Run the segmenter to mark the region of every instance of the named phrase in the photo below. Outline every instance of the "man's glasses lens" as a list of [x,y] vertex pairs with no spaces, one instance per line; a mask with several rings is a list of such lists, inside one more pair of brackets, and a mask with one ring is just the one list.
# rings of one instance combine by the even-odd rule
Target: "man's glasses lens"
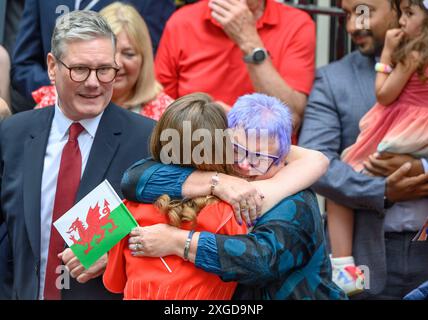
[[61,64],[69,70],[71,80],[77,82],[81,82],[86,81],[89,77],[91,72],[94,71],[96,72],[96,76],[99,81],[103,83],[110,83],[115,79],[119,69],[114,67],[109,67],[109,66],[97,68],[92,68],[81,66],[70,67],[63,62],[59,59],[57,59]]
[[92,70],[96,71],[96,75],[99,81],[104,83],[108,83],[113,81],[115,78],[118,70],[116,68],[110,67],[106,67],[94,69],[90,69],[89,67],[71,67],[70,70],[70,75],[72,80],[77,82],[81,82],[85,81],[89,77],[91,70]]

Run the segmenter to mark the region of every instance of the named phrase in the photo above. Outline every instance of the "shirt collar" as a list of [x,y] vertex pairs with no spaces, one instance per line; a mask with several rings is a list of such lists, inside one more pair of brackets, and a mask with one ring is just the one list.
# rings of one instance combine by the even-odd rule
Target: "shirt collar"
[[[259,29],[263,27],[263,25],[271,25],[273,26],[278,24],[279,23],[279,19],[278,12],[275,11],[275,8],[273,8],[274,4],[274,0],[266,0],[265,7],[265,9],[262,16],[258,19],[256,25],[257,29]],[[208,0],[204,1],[206,2],[205,12],[203,16],[204,20],[209,20],[210,22],[218,27],[222,27],[211,15],[211,10],[208,6]]]
[[[55,105],[55,112],[53,121],[53,125],[56,129],[62,138],[67,134],[68,134],[68,130],[70,126],[74,121],[66,117],[59,106],[58,100]],[[94,138],[100,121],[104,111],[97,116],[93,118],[85,119],[78,121],[84,128],[86,132],[90,135],[92,139]]]

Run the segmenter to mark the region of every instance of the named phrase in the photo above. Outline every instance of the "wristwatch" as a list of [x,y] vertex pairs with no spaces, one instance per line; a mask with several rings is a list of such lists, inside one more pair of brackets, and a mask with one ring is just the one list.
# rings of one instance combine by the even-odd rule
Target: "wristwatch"
[[246,63],[259,64],[260,64],[264,61],[265,61],[269,54],[265,48],[256,48],[251,52],[253,53],[244,56],[243,59]]

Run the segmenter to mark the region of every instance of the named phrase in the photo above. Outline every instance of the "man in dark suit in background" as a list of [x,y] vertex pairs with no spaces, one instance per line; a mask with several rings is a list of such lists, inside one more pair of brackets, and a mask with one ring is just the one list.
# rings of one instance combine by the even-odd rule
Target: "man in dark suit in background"
[[15,115],[0,123],[0,152],[1,202],[0,223],[6,223],[8,233],[10,257],[6,259],[13,271],[13,277],[9,278],[11,290],[2,294],[10,294],[12,299],[108,299],[114,297],[105,290],[100,277],[105,266],[105,260],[101,260],[88,270],[81,268],[67,248],[63,257],[66,264],[73,260],[73,266],[67,264],[73,277],[80,282],[72,281],[70,290],[58,290],[56,281],[59,275],[57,268],[63,263],[58,256],[64,249],[64,242],[51,224],[106,178],[120,195],[120,181],[123,173],[132,163],[148,155],[148,139],[154,124],[151,120],[132,113],[110,103],[114,79],[118,70],[115,61],[115,37],[107,23],[97,13],[90,11],[75,11],[58,19],[52,38],[52,50],[48,55],[48,72],[50,80],[55,84],[58,95],[58,103],[54,106]]
[[[12,66],[11,75],[13,88],[18,91],[20,95],[24,96],[28,102],[26,105],[12,105],[13,113],[31,109],[35,106],[31,93],[43,86],[51,84],[47,75],[46,56],[50,49],[50,42],[56,19],[61,15],[74,10],[88,10],[99,11],[104,7],[116,1],[114,0],[26,0],[15,48],[12,58]],[[154,50],[155,52],[165,24],[170,15],[174,12],[175,8],[173,0],[128,0],[122,2],[127,2],[135,6],[146,22],[149,30]]]
[[[428,242],[416,243],[411,241],[428,216],[426,209],[428,192],[427,176],[422,175],[428,167],[425,159],[415,159],[408,155],[389,154],[367,160],[366,168],[373,176],[354,171],[352,167],[341,160],[340,155],[343,150],[355,142],[359,133],[359,122],[363,115],[376,103],[375,90],[375,72],[374,67],[383,47],[387,30],[398,26],[399,0],[342,0],[342,7],[347,15],[347,30],[358,49],[340,60],[319,69],[306,109],[299,142],[301,146],[323,152],[330,160],[329,170],[313,187],[316,192],[330,199],[353,209],[355,213],[353,252],[356,264],[366,267],[364,292],[354,296],[358,299],[400,299],[412,289],[428,279]],[[361,19],[359,9],[362,5],[370,8],[370,30],[359,29],[357,21]],[[412,163],[411,167],[402,166],[407,162]],[[333,275],[336,267],[333,259]]]

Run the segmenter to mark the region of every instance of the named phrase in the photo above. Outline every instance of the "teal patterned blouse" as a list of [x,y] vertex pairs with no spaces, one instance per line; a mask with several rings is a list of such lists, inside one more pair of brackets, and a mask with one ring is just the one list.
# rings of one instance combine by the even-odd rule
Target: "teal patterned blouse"
[[[218,275],[225,281],[237,281],[239,284],[235,292],[234,299],[268,300],[289,299],[347,299],[346,295],[331,281],[331,267],[327,251],[322,220],[315,194],[308,189],[283,200],[259,219],[251,232],[246,235],[228,236],[202,232],[199,239],[195,264],[199,268]],[[141,160],[126,171],[122,181],[122,192],[128,200],[152,203],[158,196],[166,193],[175,198],[181,198],[181,186],[194,169],[162,164],[149,160]]]

